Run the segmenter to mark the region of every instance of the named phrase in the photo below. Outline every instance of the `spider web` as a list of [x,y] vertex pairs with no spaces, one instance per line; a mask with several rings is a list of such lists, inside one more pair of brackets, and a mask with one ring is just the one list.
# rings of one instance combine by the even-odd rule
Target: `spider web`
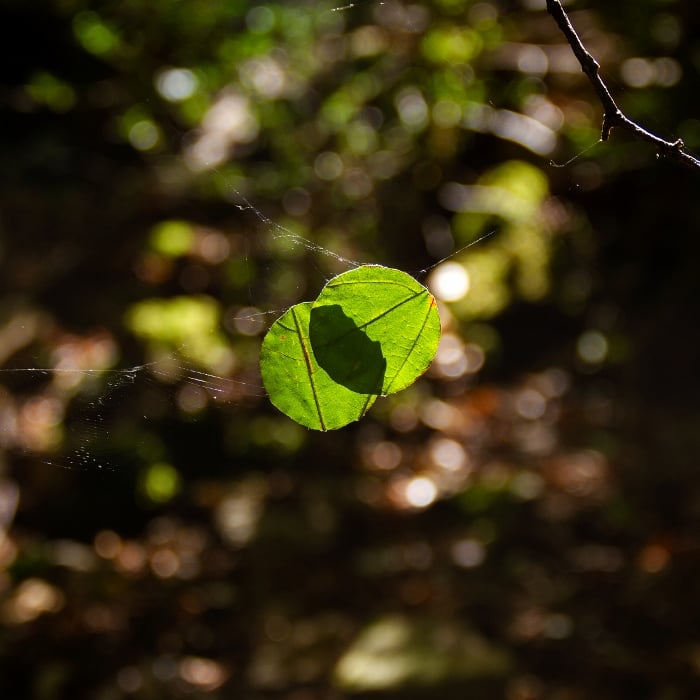
[[[0,394],[0,449],[27,459],[66,469],[115,471],[127,464],[137,466],[147,455],[156,460],[164,457],[158,446],[149,446],[150,435],[163,424],[171,423],[176,415],[193,423],[213,406],[223,407],[225,411],[246,410],[267,400],[257,369],[233,376],[207,371],[188,360],[187,345],[180,345],[173,352],[164,353],[158,360],[123,368],[67,367],[58,363],[52,367],[0,368],[0,392],[6,386],[11,390]],[[349,269],[368,264],[345,257],[295,233],[267,216],[241,193],[232,188],[235,207],[244,213],[249,213],[277,239],[331,261],[333,267]],[[240,315],[237,320],[258,323],[262,331],[289,307],[284,307]],[[427,267],[411,272],[416,278],[423,279],[432,269],[495,233],[491,231]],[[72,387],[63,403],[59,398],[58,388]],[[13,394],[20,397],[14,409],[8,397]],[[319,270],[323,283],[333,277]],[[42,424],[45,436],[37,440]]]
[[[31,367],[0,367],[0,460],[2,453],[67,469],[116,471],[126,464],[140,465],[146,459],[156,460],[165,458],[161,447],[147,444],[161,426],[179,417],[195,423],[211,406],[219,406],[229,413],[259,405],[267,399],[257,371],[227,372],[208,371],[188,359],[188,346],[181,345],[159,355],[156,360],[136,365],[116,368],[107,361],[99,366],[87,366],[83,361],[68,367],[65,362],[41,363]],[[311,254],[310,265],[316,266],[321,285],[337,273],[376,261],[359,261],[338,253],[294,232],[266,214],[228,181],[226,186],[232,206],[253,218],[273,240]],[[258,335],[289,307],[257,310],[254,291],[248,289],[249,312],[237,320],[260,324]],[[434,268],[491,235],[492,231],[422,269],[409,272],[421,281]],[[365,6],[384,6],[380,0],[358,0],[333,7],[329,12],[346,13]],[[225,174],[213,167],[208,170],[226,180]],[[313,261],[328,260],[323,270]]]

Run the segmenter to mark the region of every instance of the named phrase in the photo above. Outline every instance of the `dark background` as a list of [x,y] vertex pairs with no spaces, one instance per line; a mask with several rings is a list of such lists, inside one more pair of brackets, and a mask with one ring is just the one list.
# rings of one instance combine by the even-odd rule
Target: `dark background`
[[[602,110],[542,1],[359,2],[344,9],[331,3],[155,0],[4,0],[0,20],[0,695],[4,698],[378,698],[695,698],[700,691],[699,564],[698,274],[698,176],[621,132],[597,146]],[[435,286],[444,256],[466,268],[472,285],[464,298],[441,304],[445,343],[429,373],[407,391],[379,401],[364,420],[334,433],[311,433],[274,411],[260,384],[256,358],[265,328],[292,303],[315,298],[325,280],[349,266],[337,257],[398,267]],[[571,16],[624,111],[651,130],[700,152],[698,8],[692,1],[569,2]]]

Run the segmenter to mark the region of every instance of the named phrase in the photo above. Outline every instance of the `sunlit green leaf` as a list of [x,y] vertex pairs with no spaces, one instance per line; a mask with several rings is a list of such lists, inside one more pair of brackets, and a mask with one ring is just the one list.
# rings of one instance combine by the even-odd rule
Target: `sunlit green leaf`
[[426,288],[405,272],[376,265],[365,265],[337,276],[327,283],[313,306],[310,324],[310,337],[316,360],[337,382],[360,391],[377,391],[378,381],[380,394],[390,394],[406,388],[425,372],[434,357],[440,337],[440,321],[434,298]]
[[266,335],[262,345],[260,364],[263,382],[273,404],[290,418],[307,427],[319,430],[338,429],[363,416],[376,399],[376,394],[357,392],[333,380],[325,370],[320,367],[313,353],[309,336],[309,324],[312,302],[294,305],[274,323]]
[[436,352],[440,336],[440,321],[434,299],[427,289],[406,273],[377,265],[365,265],[337,276],[328,282],[315,302],[296,305],[275,322],[265,338],[261,353],[261,370],[264,383],[273,404],[288,416],[307,427],[324,430],[342,427],[364,415],[378,394],[390,394],[409,386],[427,369]]

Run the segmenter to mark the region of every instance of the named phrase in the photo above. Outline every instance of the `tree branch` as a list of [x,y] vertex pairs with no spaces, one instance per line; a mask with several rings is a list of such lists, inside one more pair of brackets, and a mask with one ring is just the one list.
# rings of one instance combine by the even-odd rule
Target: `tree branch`
[[601,140],[608,140],[611,130],[616,127],[629,131],[638,138],[654,145],[657,149],[659,156],[671,159],[691,168],[700,169],[700,160],[686,151],[683,141],[679,139],[673,142],[665,140],[630,119],[620,110],[599,73],[600,65],[585,47],[575,30],[560,0],[547,0],[547,9],[561,29],[586,75],[591,83],[604,109],[603,121],[601,131]]

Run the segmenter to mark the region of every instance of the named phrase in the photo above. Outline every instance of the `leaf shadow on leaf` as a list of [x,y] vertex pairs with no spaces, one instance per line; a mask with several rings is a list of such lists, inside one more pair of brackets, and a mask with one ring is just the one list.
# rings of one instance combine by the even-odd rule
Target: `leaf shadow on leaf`
[[336,382],[356,392],[364,394],[381,394],[387,364],[380,342],[371,340],[363,329],[357,326],[354,320],[347,316],[340,305],[325,305],[311,309],[309,328],[309,338],[314,355],[318,364]]

